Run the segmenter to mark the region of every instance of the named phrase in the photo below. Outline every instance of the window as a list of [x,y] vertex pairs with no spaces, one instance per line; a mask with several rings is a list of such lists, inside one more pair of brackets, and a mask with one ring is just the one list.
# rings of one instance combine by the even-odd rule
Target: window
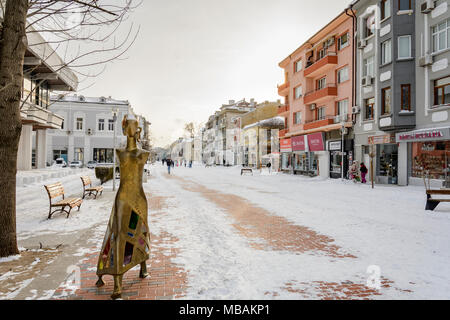
[[104,131],[105,129],[105,120],[103,119],[99,119],[98,122],[98,131]]
[[326,49],[324,48],[323,48],[317,51],[317,61],[325,57],[327,53]]
[[294,124],[301,124],[302,120],[302,113],[300,112],[295,112],[294,115]]
[[338,50],[342,50],[343,49],[349,45],[349,34],[347,33],[339,37],[338,42]]
[[322,78],[318,80],[317,81],[317,90],[320,90],[326,87],[326,77]]
[[445,78],[437,80],[434,83],[434,98],[435,102],[433,103],[436,105],[449,104],[450,102],[450,76]]
[[432,26],[432,30],[433,52],[436,52],[450,48],[450,19],[448,19],[433,27]]
[[323,120],[325,119],[326,109],[325,107],[321,107],[317,109],[317,119],[315,120]]
[[294,65],[295,71],[296,72],[297,72],[301,71],[303,67],[302,61],[301,59],[297,61],[296,61]]
[[405,35],[407,36],[399,36],[398,39],[398,59],[407,59],[412,57],[411,46],[411,36],[409,35]]
[[381,63],[383,65],[391,62],[392,60],[392,49],[391,40],[387,40],[381,44],[382,48],[382,52]]
[[401,85],[401,110],[405,110],[410,111],[411,109],[411,85],[409,84],[405,84]]
[[399,0],[399,10],[401,11],[406,10],[410,10],[412,9],[411,4],[411,0]]
[[294,90],[295,99],[300,99],[298,98],[302,97],[302,86],[298,86],[300,87],[296,87]]
[[364,119],[366,120],[370,120],[374,119],[374,111],[375,99],[374,97],[372,98],[366,99],[365,102]]
[[74,151],[74,161],[79,161],[84,162],[84,149],[82,148],[75,148]]
[[76,130],[79,131],[83,130],[83,118],[77,118],[76,121]]
[[363,76],[369,76],[373,78],[375,75],[374,56],[373,56],[364,60],[364,65]]
[[337,102],[337,115],[341,116],[344,115],[348,114],[349,99],[345,99]]
[[345,81],[349,80],[348,66],[343,68],[337,71],[337,82],[340,83],[344,82]]
[[391,1],[389,0],[382,0],[381,3],[381,18],[382,20],[387,18],[391,16]]
[[110,119],[108,121],[108,130],[110,131],[114,131],[114,120]]
[[382,89],[382,113],[383,115],[390,114],[391,112],[391,88],[389,87]]

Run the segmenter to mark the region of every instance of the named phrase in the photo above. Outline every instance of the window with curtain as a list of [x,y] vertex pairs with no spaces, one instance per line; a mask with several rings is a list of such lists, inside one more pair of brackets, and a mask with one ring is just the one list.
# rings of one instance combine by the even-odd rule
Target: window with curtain
[[295,99],[300,99],[298,98],[302,97],[302,86],[299,86],[294,89]]
[[295,72],[298,72],[302,70],[303,66],[302,60],[301,59],[295,62]]
[[382,89],[382,114],[385,115],[390,114],[391,112],[391,88],[389,87]]
[[297,112],[295,113],[294,114],[294,124],[301,124],[302,120],[302,114],[301,112]]
[[373,78],[375,75],[375,69],[374,63],[375,57],[373,56],[370,57],[364,60],[364,65],[363,76],[369,76]]
[[373,120],[374,118],[374,111],[375,99],[374,97],[372,98],[366,99],[365,102],[364,119],[367,120]]
[[410,111],[411,109],[411,85],[409,84],[404,84],[402,85],[401,86],[401,110]]
[[323,120],[325,119],[326,109],[325,107],[321,107],[317,109],[317,119],[315,120]]
[[437,105],[450,104],[450,76],[445,78],[437,80],[434,83],[434,104]]
[[341,116],[344,115],[348,114],[348,112],[349,100],[347,99],[339,101],[338,100],[337,107],[337,115]]
[[341,68],[343,69],[338,70],[337,75],[337,79],[338,83],[341,83],[345,81],[349,80],[349,76],[348,67]]

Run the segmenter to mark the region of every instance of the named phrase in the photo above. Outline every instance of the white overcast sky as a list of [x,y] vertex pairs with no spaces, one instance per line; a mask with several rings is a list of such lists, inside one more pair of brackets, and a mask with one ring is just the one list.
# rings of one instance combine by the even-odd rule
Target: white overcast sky
[[200,0],[144,0],[142,6],[133,13],[130,20],[141,28],[138,38],[127,54],[127,59],[115,61],[108,66],[107,70],[96,79],[94,85],[80,93],[87,96],[109,96],[130,101],[136,113],[143,114],[152,123],[151,128],[155,146],[165,146],[183,135],[183,125],[188,122],[204,123],[222,104],[232,100],[255,98],[257,102],[280,99],[277,93],[277,84],[283,83],[283,73],[277,64],[346,8],[350,0]]

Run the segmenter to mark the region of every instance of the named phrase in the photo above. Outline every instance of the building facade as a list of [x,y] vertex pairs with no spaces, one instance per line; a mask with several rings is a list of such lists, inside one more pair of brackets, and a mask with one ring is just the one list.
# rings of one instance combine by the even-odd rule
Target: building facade
[[[116,129],[116,147],[123,147],[126,143],[126,138],[122,133],[121,126],[121,122],[124,116],[133,113],[130,103],[126,101],[103,97],[86,97],[78,95],[72,96],[53,96],[50,110],[65,120],[61,130],[50,130],[47,139],[47,162],[51,164],[56,158],[64,158],[66,162],[77,161],[82,161],[85,165],[89,161],[96,161],[99,163],[113,163],[114,135],[114,129]],[[141,126],[148,123],[145,119],[141,118]],[[114,122],[114,113],[117,110],[117,118]],[[148,131],[144,126],[143,132]],[[147,139],[141,135],[141,139]]]
[[67,67],[60,68],[65,63],[38,32],[27,32],[28,44],[28,48],[25,54],[24,63],[24,78],[22,91],[21,110],[22,130],[18,148],[17,167],[18,170],[30,170],[34,168],[41,169],[46,167],[47,161],[47,146],[46,142],[49,129],[60,129],[63,122],[62,118],[50,110],[49,106],[50,102],[50,93],[53,91],[76,91],[78,84],[78,80],[75,74]]
[[399,184],[403,185],[410,184],[423,184],[423,176],[429,177],[435,187],[441,187],[444,180],[445,186],[449,188],[450,148],[450,121],[449,117],[450,103],[450,70],[449,66],[450,54],[450,13],[448,0],[440,0],[438,1],[416,1],[414,9],[415,17],[415,29],[416,37],[415,41],[416,63],[416,107],[415,111],[416,123],[415,129],[411,131],[396,133],[396,141],[399,146]]
[[[353,50],[354,44],[353,29],[353,18],[347,12],[343,12],[282,61],[279,66],[284,69],[285,83],[278,87],[278,93],[285,99],[285,105],[279,108],[279,115],[286,118],[286,129],[280,132],[281,160],[281,167],[283,171],[299,174],[337,178],[342,176],[342,160],[345,173],[349,164],[353,159],[352,107],[354,103],[353,82],[354,59]],[[345,151],[343,160],[341,151]],[[344,144],[342,137],[344,133]]]

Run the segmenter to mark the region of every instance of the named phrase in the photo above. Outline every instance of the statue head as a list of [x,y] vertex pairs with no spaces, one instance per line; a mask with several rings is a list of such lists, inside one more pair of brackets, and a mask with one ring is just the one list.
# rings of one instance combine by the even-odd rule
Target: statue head
[[139,125],[139,118],[133,119],[128,119],[128,115],[125,115],[122,121],[122,126],[123,134],[128,137],[130,138],[134,138],[136,141],[140,141],[140,137],[142,129]]

